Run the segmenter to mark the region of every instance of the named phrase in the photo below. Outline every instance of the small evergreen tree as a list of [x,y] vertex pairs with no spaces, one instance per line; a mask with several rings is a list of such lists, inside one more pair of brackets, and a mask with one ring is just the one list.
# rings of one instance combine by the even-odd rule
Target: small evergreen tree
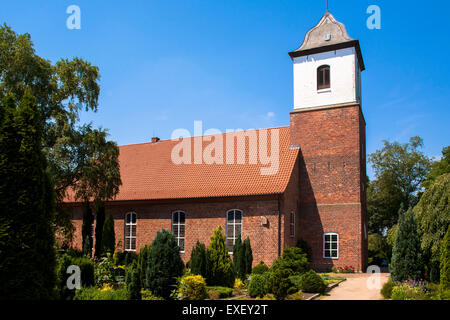
[[140,249],[139,253],[138,262],[137,266],[139,273],[141,284],[142,287],[145,288],[147,283],[146,278],[146,272],[148,264],[151,247],[150,245],[145,245],[144,247]]
[[252,270],[253,257],[252,250],[250,242],[250,239],[247,237],[244,241],[243,245],[244,249],[244,253],[245,269],[245,274],[250,274]]
[[56,281],[56,260],[54,246],[54,230],[52,226],[54,214],[54,202],[53,187],[47,173],[47,162],[42,151],[43,133],[43,124],[41,118],[41,114],[31,90],[27,88],[17,108],[13,96],[9,95],[5,98],[0,108],[0,174],[0,232],[0,278],[1,284],[0,299],[49,299],[54,297]]
[[84,202],[83,207],[83,211],[82,234],[82,246],[83,254],[89,257],[91,257],[92,253],[92,249],[93,245],[91,240],[92,234],[92,224],[94,220],[94,216],[93,216],[91,207],[89,202],[87,199]]
[[441,291],[450,290],[450,226],[449,226],[446,233],[443,241],[441,245],[440,274],[440,287]]
[[99,202],[96,207],[97,207],[96,219],[95,236],[95,256],[97,257],[101,257],[103,250],[102,238],[103,234],[103,228],[105,220],[105,207],[103,202]]
[[215,229],[213,234],[211,237],[210,243],[207,252],[207,283],[211,286],[224,286],[232,288],[234,284],[235,277],[235,273],[232,261],[229,256],[228,251],[226,244],[226,239],[222,232],[221,225]]
[[196,245],[191,252],[190,264],[191,272],[191,273],[196,275],[200,275],[205,278],[206,278],[206,262],[207,264],[206,257],[206,249],[205,245],[197,240]]
[[128,300],[141,300],[141,282],[139,273],[139,269],[137,264],[135,260],[131,265],[127,267],[126,276],[126,284],[127,290]]
[[236,275],[238,277],[242,280],[245,280],[246,263],[245,258],[245,249],[244,245],[241,240],[241,235],[239,234],[237,240],[236,238],[235,243],[233,247],[233,264]]
[[153,294],[168,299],[177,282],[176,278],[181,276],[183,272],[184,266],[179,254],[180,249],[173,233],[167,230],[163,230],[158,232],[156,237],[153,241],[149,256],[147,270],[147,286]]
[[103,228],[102,240],[103,246],[103,252],[105,253],[109,253],[113,254],[115,249],[115,238],[114,223],[114,219],[112,215],[109,215],[105,221]]
[[412,209],[405,212],[401,207],[396,239],[394,244],[390,268],[392,280],[399,281],[408,280],[409,278],[416,279],[422,278],[421,277],[423,269],[423,264],[420,238],[418,233],[416,219]]

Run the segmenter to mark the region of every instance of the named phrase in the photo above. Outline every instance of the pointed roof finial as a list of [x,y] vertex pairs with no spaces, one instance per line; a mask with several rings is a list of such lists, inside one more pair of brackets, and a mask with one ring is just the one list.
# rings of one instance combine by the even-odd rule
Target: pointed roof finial
[[326,12],[329,12],[328,8],[329,8],[328,4],[328,0],[326,0]]

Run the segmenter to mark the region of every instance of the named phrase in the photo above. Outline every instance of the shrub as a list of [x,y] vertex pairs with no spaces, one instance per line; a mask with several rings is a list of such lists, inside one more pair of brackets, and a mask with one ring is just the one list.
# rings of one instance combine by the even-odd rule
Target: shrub
[[180,249],[173,233],[167,230],[163,230],[158,232],[156,237],[152,243],[152,247],[150,251],[146,273],[147,285],[145,286],[155,294],[164,298],[169,298],[170,295],[173,288],[176,284],[176,279],[182,275],[184,266],[179,254]]
[[209,298],[213,300],[218,299],[227,298],[232,296],[233,290],[233,289],[227,287],[215,286],[209,286],[207,287]]
[[311,270],[306,273],[302,275],[300,280],[301,286],[301,288],[303,292],[312,293],[322,293],[326,290],[326,285],[323,279],[317,274],[312,270]]
[[290,276],[289,279],[294,287],[298,290],[301,290],[302,286],[301,288],[301,281],[302,275],[293,275],[295,276]]
[[103,252],[112,254],[115,250],[115,240],[114,223],[114,219],[112,215],[109,215],[106,219],[103,226],[102,237]]
[[410,209],[404,213],[402,207],[400,210],[397,234],[392,253],[392,261],[390,266],[391,276],[394,281],[402,281],[410,278],[419,279],[421,276],[423,268],[423,264],[420,239],[417,229],[417,225],[415,215],[411,209]]
[[236,290],[242,290],[246,288],[245,284],[244,283],[241,279],[237,278],[236,277],[235,282],[233,288]]
[[443,291],[450,290],[450,226],[449,226],[442,242],[441,247],[441,251],[440,274],[440,282],[441,290]]
[[143,289],[142,291],[141,289],[141,300],[163,300],[163,298],[154,296],[151,292],[151,291],[147,289]]
[[416,287],[410,287],[406,285],[401,285],[399,286],[394,286],[392,290],[392,297],[391,295],[392,300],[427,300],[428,297],[426,295],[420,288]]
[[284,248],[282,256],[277,259],[272,266],[272,269],[287,269],[291,270],[291,275],[295,275],[295,274],[299,275],[304,273],[309,270],[309,263],[305,253],[303,253],[301,249],[296,247],[292,247],[288,248]]
[[72,299],[74,294],[74,290],[69,290],[67,287],[67,279],[71,275],[67,273],[67,268],[71,265],[76,265],[80,268],[81,276],[81,286],[86,287],[92,286],[95,284],[94,275],[94,264],[91,259],[84,257],[74,257],[67,254],[63,254],[59,259],[57,269],[59,288],[59,293],[60,299],[66,300],[68,299]]
[[289,277],[293,275],[293,271],[288,268],[276,268],[271,271],[269,277],[268,284],[269,292],[274,294],[277,299],[283,299],[287,296],[288,291],[293,285],[289,279]]
[[390,280],[384,284],[381,290],[381,292],[382,296],[386,299],[391,299],[393,287],[395,286],[395,284],[392,280],[388,279]]
[[137,264],[137,262],[134,262],[134,263],[127,267],[126,278],[126,285],[128,297],[129,300],[141,300],[141,281]]
[[114,290],[110,289],[106,290],[102,290],[95,287],[90,287],[86,288],[82,288],[76,291],[74,298],[74,300],[127,300],[127,293],[126,289],[122,289]]
[[303,295],[301,290],[293,293],[290,293],[286,298],[286,300],[301,300],[303,299]]
[[269,293],[270,294],[267,294],[263,297],[262,298],[258,297],[257,296],[256,300],[276,300],[275,296],[274,295]]
[[251,274],[262,274],[268,271],[269,269],[269,267],[262,261],[252,269]]
[[97,287],[102,287],[106,284],[113,284],[114,282],[114,266],[113,261],[110,254],[107,254],[107,256],[101,259],[101,260],[95,267],[95,283]]
[[190,263],[189,264],[191,271],[192,274],[200,275],[204,277],[206,277],[207,276],[206,271],[206,262],[207,264],[206,255],[206,249],[205,245],[197,240],[196,244],[191,253]]
[[204,278],[200,275],[191,275],[182,277],[179,283],[177,291],[177,297],[182,300],[202,300],[208,298],[208,294],[206,290],[206,282]]
[[355,273],[355,268],[353,266],[349,265],[345,265],[344,267],[334,267],[332,268],[332,272],[337,273]]
[[151,245],[145,245],[144,247],[140,249],[138,258],[137,263],[138,272],[140,277],[141,285],[144,289],[145,287],[147,282],[146,277],[146,272],[148,265],[149,257],[151,249]]
[[310,245],[304,240],[303,239],[299,239],[297,243],[296,247],[300,248],[302,251],[303,252],[306,254],[308,262],[311,262],[312,260],[312,249]]
[[267,292],[268,282],[268,277],[262,274],[253,274],[249,283],[248,290],[248,294],[252,297],[262,297],[266,294],[269,292]]
[[233,287],[235,278],[235,273],[232,262],[229,256],[228,251],[226,244],[226,239],[222,232],[221,225],[215,229],[210,242],[207,252],[207,281],[208,285],[219,286],[225,286],[231,288]]

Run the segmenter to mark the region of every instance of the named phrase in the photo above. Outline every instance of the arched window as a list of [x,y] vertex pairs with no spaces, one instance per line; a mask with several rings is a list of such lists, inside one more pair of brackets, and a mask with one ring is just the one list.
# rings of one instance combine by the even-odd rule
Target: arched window
[[136,213],[132,212],[128,212],[125,216],[125,251],[136,251]]
[[325,89],[330,88],[330,66],[328,65],[322,65],[324,66],[320,66],[317,70],[317,90]]
[[235,242],[239,235],[241,235],[242,229],[242,211],[240,210],[234,209],[227,212],[226,241],[227,247],[229,252],[232,252]]
[[338,259],[339,253],[338,255],[339,247],[339,238],[337,233],[325,233],[323,236],[323,257],[325,258]]
[[185,213],[182,211],[176,211],[172,213],[172,231],[175,236],[177,240],[178,246],[180,247],[180,251],[183,252],[185,251]]

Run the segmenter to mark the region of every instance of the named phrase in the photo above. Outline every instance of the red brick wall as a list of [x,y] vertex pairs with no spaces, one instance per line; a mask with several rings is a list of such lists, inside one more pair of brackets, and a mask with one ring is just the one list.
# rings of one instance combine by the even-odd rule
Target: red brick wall
[[[165,229],[171,230],[171,212],[178,210],[184,211],[186,216],[185,252],[180,255],[186,263],[190,258],[191,251],[197,240],[204,243],[207,247],[214,229],[221,224],[224,235],[226,228],[226,214],[228,210],[239,209],[243,211],[243,217],[242,238],[250,237],[253,254],[253,264],[255,265],[262,261],[269,265],[278,257],[279,218],[278,211],[279,202],[277,196],[261,197],[257,199],[241,199],[223,198],[219,199],[187,202],[166,203],[134,202],[117,204],[111,203],[106,205],[106,215],[113,214],[115,221],[116,248],[122,250],[124,245],[124,217],[127,212],[137,212],[137,251],[147,244],[151,244],[158,231]],[[82,211],[81,207],[74,207],[72,216],[72,220],[76,228],[73,246],[81,249],[81,237]],[[269,222],[267,226],[261,226],[261,216],[266,217]]]
[[[299,202],[299,237],[307,241],[313,247],[313,268],[326,270],[334,266],[352,265],[359,270],[364,270],[366,266],[367,252],[367,242],[364,237],[363,226],[367,218],[365,211],[365,195],[362,191],[362,182],[365,177],[365,125],[359,105],[338,107],[291,113],[291,143],[300,145],[299,173],[300,179]],[[323,234],[327,232],[337,232],[339,236],[339,259],[323,259]]]

